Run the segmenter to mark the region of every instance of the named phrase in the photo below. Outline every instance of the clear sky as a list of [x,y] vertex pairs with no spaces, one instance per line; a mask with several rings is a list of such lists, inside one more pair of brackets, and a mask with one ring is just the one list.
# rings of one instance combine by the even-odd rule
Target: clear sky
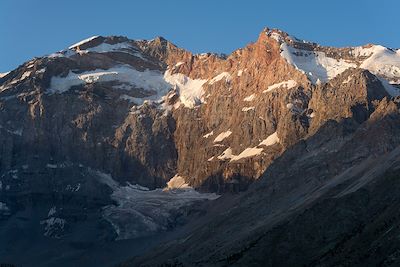
[[259,33],[264,27],[279,28],[299,38],[319,43],[323,45],[342,46],[351,46],[374,43],[396,48],[400,48],[400,21],[399,16],[400,0],[299,0],[295,1],[285,0],[264,1],[260,0],[128,0],[115,0],[111,1],[99,0],[0,0],[0,72],[9,71],[35,56],[40,56],[61,50],[78,41],[94,35],[123,35],[133,39],[151,39],[156,36],[162,36],[179,46],[194,52],[221,52],[228,53],[256,39]]

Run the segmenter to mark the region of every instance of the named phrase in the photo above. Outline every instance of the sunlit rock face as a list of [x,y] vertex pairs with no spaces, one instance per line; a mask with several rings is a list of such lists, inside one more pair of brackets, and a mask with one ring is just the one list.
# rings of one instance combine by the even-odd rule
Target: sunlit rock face
[[[325,47],[298,39],[278,30],[264,29],[256,41],[228,55],[207,54],[193,54],[160,37],[149,41],[115,37],[94,36],[53,54],[30,60],[11,72],[0,75],[0,241],[0,258],[11,259],[26,246],[38,245],[17,263],[23,264],[35,258],[37,263],[64,250],[71,251],[71,260],[84,251],[101,251],[131,240],[136,252],[142,239],[149,240],[148,249],[162,238],[169,239],[177,228],[199,221],[200,225],[226,208],[226,212],[235,207],[252,212],[253,206],[241,198],[252,194],[248,201],[265,202],[278,212],[290,208],[288,202],[273,204],[271,198],[277,195],[289,199],[301,199],[349,168],[363,162],[370,157],[388,157],[398,144],[398,102],[400,75],[399,51],[375,45],[344,48]],[[223,218],[228,221],[239,217],[237,225],[228,231],[247,236],[236,227],[248,228],[243,214],[230,217],[224,213]],[[260,216],[258,223],[272,226],[271,215]],[[217,247],[225,238],[217,234],[210,242]],[[47,266],[54,266],[67,258],[50,259]],[[122,252],[115,256],[115,264],[131,253]],[[221,253],[233,253],[234,247],[228,246]],[[191,264],[191,260],[184,255],[181,262]],[[41,252],[53,246],[49,254]],[[300,185],[301,191],[291,192]],[[108,245],[97,247],[102,241]],[[211,254],[207,262],[214,262]],[[161,254],[160,263],[166,256]]]

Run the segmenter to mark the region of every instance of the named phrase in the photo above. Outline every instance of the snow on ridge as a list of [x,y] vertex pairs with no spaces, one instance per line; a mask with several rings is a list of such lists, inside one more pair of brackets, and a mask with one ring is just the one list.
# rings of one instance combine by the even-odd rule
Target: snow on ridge
[[310,51],[294,48],[285,43],[281,43],[281,56],[285,58],[288,63],[294,66],[299,70],[303,71],[307,75],[311,82],[315,84],[319,80],[325,82],[335,77],[349,68],[356,68],[357,64],[348,62],[342,59],[338,60],[327,56],[324,52],[314,51]]
[[[146,70],[142,72],[134,69],[128,65],[121,65],[106,70],[100,69],[84,72],[78,74],[70,71],[66,77],[52,77],[50,86],[47,90],[47,94],[59,94],[68,91],[71,87],[81,85],[94,83],[114,81],[128,85],[122,88],[127,90],[132,87],[141,88],[154,94],[149,97],[145,97],[151,100],[157,100],[166,94],[171,87],[164,79],[163,75],[158,71],[150,70]],[[115,86],[116,90],[123,87]]]
[[174,87],[179,91],[179,98],[181,102],[184,106],[189,108],[193,108],[197,105],[201,104],[203,100],[203,93],[204,95],[203,85],[208,81],[204,79],[192,79],[188,77],[181,73],[172,74],[170,70],[167,70],[164,75],[164,80],[168,83]]
[[366,69],[376,75],[386,78],[391,79],[400,77],[400,55],[399,51],[394,51],[379,45],[375,45],[367,50],[371,52],[369,57],[362,62],[360,68]]
[[296,86],[297,86],[297,82],[293,80],[288,80],[286,81],[285,81],[271,85],[265,90],[262,92],[264,93],[283,87],[287,89],[290,89]]
[[50,86],[47,90],[47,94],[63,93],[69,90],[71,87],[88,84],[114,81],[120,84],[113,85],[113,89],[130,90],[133,88],[141,88],[151,93],[151,95],[146,97],[130,97],[124,96],[120,98],[140,104],[147,100],[157,101],[162,99],[168,92],[171,88],[175,88],[178,92],[180,101],[185,107],[193,108],[197,105],[202,103],[204,91],[202,87],[208,81],[204,79],[192,79],[180,73],[173,74],[168,69],[163,75],[161,72],[154,70],[139,71],[128,65],[120,65],[106,70],[98,69],[81,73],[75,73],[71,70],[66,77],[52,77]]
[[80,46],[93,40],[99,37],[100,36],[94,36],[90,37],[79,42],[74,44],[67,48],[70,49]]
[[10,72],[0,73],[0,78],[2,78],[9,74],[11,72],[9,71]]
[[211,85],[223,79],[225,79],[226,82],[229,82],[231,80],[231,76],[230,73],[226,72],[223,72],[221,73],[210,80],[209,83]]
[[374,74],[386,79],[398,79],[400,76],[400,50],[393,50],[380,45],[371,45],[355,47],[351,47],[350,54],[360,61],[352,62],[348,60],[331,58],[321,51],[312,51],[295,48],[286,43],[278,34],[272,33],[271,37],[281,42],[281,56],[286,59],[286,61],[308,76],[311,82],[315,84],[319,80],[323,82],[326,82],[335,77],[349,68],[357,68],[357,67],[368,70]]
[[230,136],[233,133],[229,130],[224,132],[223,132],[218,135],[214,140],[214,143],[217,143],[222,141],[226,138]]

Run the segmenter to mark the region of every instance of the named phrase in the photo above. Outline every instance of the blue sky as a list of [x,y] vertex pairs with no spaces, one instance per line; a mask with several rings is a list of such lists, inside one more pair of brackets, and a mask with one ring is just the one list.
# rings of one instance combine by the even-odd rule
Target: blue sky
[[163,0],[131,1],[115,0],[111,1],[97,0],[90,1],[80,0],[0,0],[0,72],[5,72],[13,69],[34,56],[40,56],[61,50],[78,41],[94,35],[123,35],[135,39],[150,39],[156,36],[162,36],[179,46],[194,52],[221,52],[228,53],[255,40],[264,26],[281,29],[297,37],[325,45],[340,46],[351,46],[369,43],[376,43],[395,48],[400,48],[400,21],[397,16],[400,9],[400,1],[396,0],[379,1],[365,0],[331,0],[275,1],[249,0]]

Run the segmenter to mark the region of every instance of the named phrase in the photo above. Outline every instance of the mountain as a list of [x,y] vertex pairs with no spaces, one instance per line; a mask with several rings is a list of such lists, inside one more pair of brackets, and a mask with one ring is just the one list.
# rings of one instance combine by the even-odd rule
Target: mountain
[[91,37],[56,53],[33,59],[0,77],[0,261],[27,266],[109,266],[120,263],[124,266],[277,266],[395,265],[399,263],[397,237],[399,157],[400,51],[377,45],[342,48],[326,47],[298,39],[280,30],[265,28],[255,42],[228,55],[193,54],[160,37],[150,40],[131,40],[125,37]]

